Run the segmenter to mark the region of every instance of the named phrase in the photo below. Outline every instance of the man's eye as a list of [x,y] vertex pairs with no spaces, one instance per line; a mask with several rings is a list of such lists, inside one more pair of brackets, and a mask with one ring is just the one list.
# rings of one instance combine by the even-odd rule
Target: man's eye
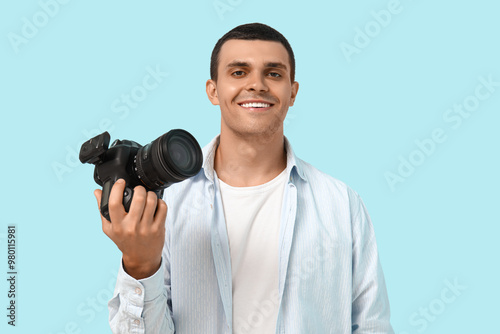
[[280,74],[276,72],[270,72],[269,74],[274,77],[279,78],[277,77],[281,77],[281,74]]
[[239,76],[243,75],[244,72],[242,71],[236,71],[231,74],[234,76]]

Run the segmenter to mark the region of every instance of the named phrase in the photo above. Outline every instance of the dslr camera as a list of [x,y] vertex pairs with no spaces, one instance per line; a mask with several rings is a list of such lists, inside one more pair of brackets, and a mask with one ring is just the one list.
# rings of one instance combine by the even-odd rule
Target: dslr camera
[[94,175],[94,181],[102,187],[102,192],[100,212],[110,222],[108,203],[111,189],[114,183],[120,178],[126,180],[126,185],[123,196],[123,204],[125,211],[129,211],[133,195],[133,188],[139,185],[144,186],[146,190],[155,192],[158,198],[162,198],[164,189],[175,183],[180,182],[197,174],[201,169],[203,158],[202,150],[194,137],[187,131],[180,129],[174,129],[164,134],[150,143],[144,146],[130,140],[115,140],[108,149],[110,138],[109,132],[104,132],[82,144],[79,156],[81,163],[95,164]]

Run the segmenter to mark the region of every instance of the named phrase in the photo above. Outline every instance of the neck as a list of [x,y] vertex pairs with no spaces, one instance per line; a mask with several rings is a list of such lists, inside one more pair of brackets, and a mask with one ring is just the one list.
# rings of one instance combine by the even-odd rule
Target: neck
[[284,137],[282,132],[269,137],[256,136],[249,138],[243,138],[235,135],[229,132],[226,133],[221,131],[220,142],[216,150],[214,162],[214,168],[217,173],[219,179],[232,186],[239,187],[248,187],[263,184],[271,180],[281,173],[286,167],[286,154],[284,144]]

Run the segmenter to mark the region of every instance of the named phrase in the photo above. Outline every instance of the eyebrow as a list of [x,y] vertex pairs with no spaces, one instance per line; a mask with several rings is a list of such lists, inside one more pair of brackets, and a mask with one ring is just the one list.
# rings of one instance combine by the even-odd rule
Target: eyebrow
[[[250,64],[244,61],[236,60],[234,60],[226,66],[226,68],[237,67],[250,67]],[[264,64],[266,68],[274,68],[287,69],[287,66],[284,64],[280,62],[268,62]]]

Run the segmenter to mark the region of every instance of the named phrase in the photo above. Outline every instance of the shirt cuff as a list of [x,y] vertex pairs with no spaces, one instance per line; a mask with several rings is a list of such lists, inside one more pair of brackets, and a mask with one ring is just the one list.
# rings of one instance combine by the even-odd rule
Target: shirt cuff
[[163,292],[164,288],[164,273],[163,258],[162,258],[160,266],[156,273],[149,277],[138,280],[143,285],[145,293],[144,300],[146,302],[153,300],[160,296]]
[[162,257],[160,267],[156,273],[149,277],[137,280],[124,271],[123,261],[120,261],[120,266],[117,279],[117,284],[116,288],[121,291],[115,291],[115,296],[117,292],[119,292],[125,295],[130,299],[136,302],[142,301],[147,302],[155,299],[163,293],[164,285],[164,272],[163,259]]

